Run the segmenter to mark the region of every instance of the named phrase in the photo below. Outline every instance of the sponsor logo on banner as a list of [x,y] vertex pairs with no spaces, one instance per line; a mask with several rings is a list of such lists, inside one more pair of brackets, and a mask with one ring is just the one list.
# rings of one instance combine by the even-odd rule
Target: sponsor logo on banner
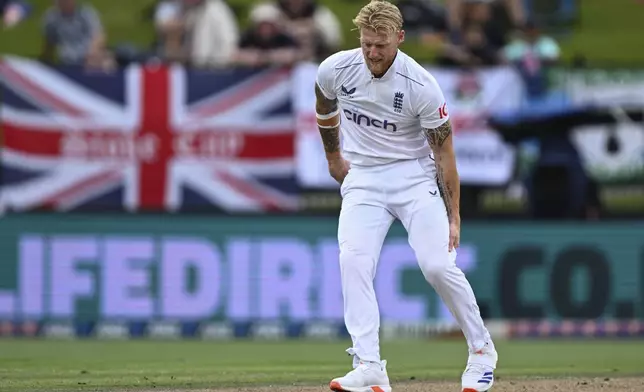
[[626,109],[634,109],[644,111],[644,71],[606,71],[591,70],[567,72],[560,83],[564,83],[572,103],[578,105],[597,105],[612,109],[615,119],[615,124],[588,125],[577,127],[573,134],[573,140],[589,173],[600,182],[609,182],[631,181],[644,179],[644,124],[631,122],[621,110]]
[[227,340],[235,336],[233,326],[228,323],[220,322],[215,322],[201,325],[200,330],[200,335],[203,339],[214,340]]
[[[462,183],[469,184],[497,185],[506,183],[512,176],[514,162],[514,150],[503,142],[501,136],[487,126],[486,120],[493,111],[518,109],[523,101],[523,84],[518,74],[512,68],[496,68],[464,73],[458,71],[429,68],[443,91],[447,102],[439,110],[441,118],[450,116],[455,133],[454,144],[459,172]],[[318,64],[306,63],[296,67],[293,77],[293,99],[296,118],[296,172],[299,183],[304,187],[337,189],[338,185],[328,173],[327,163],[315,120],[315,103],[314,86]],[[390,127],[395,131],[395,125],[386,122],[363,119],[365,126]],[[347,119],[360,123],[354,114]],[[399,97],[401,105],[403,97]]]
[[152,338],[169,339],[177,339],[181,337],[182,333],[182,327],[180,323],[176,322],[157,321],[148,324],[147,328],[147,335]]
[[95,336],[99,338],[106,339],[125,339],[129,337],[129,330],[128,325],[124,323],[110,322],[106,322],[97,324],[95,328]]
[[59,339],[72,339],[77,337],[77,330],[72,323],[51,323],[44,326],[43,329],[43,336]]
[[270,323],[259,323],[254,325],[251,329],[251,336],[258,338],[272,340],[279,340],[283,339],[286,335],[286,328],[282,323],[276,322]]
[[[235,238],[214,242],[200,236],[172,237],[101,235],[60,235],[23,235],[18,240],[16,273],[3,277],[14,279],[13,289],[0,288],[0,320],[24,317],[34,320],[72,320],[155,321],[145,326],[135,326],[139,333],[160,337],[176,337],[186,332],[174,321],[263,320],[288,320],[293,322],[342,320],[343,310],[337,240],[324,237],[312,244],[295,236],[279,237]],[[412,270],[420,276],[415,256],[405,239],[387,241],[383,248],[380,272],[374,283],[380,298],[381,314],[384,320],[424,320],[434,314],[443,319],[451,319],[446,306],[423,295],[405,293],[401,276]],[[467,251],[466,244],[457,261],[465,271],[475,266],[475,253]],[[285,335],[286,331],[278,331],[269,324],[252,333],[266,336]],[[102,325],[100,334],[121,334],[117,327]],[[206,333],[210,335],[227,334],[212,326]]]
[[[3,250],[3,261],[0,265],[0,335],[32,334],[74,336],[123,335],[125,325],[130,337],[169,336],[212,338],[231,336],[340,336],[343,331],[343,303],[338,259],[337,218],[268,217],[256,218],[212,218],[143,216],[127,222],[102,215],[69,220],[51,216],[9,215],[0,221],[0,246]],[[488,319],[644,319],[644,226],[636,224],[571,225],[465,224],[461,235],[466,242],[459,247],[456,262],[471,283],[482,315]],[[394,223],[384,244],[374,280],[383,325],[454,324],[449,311],[423,277],[401,223]]]

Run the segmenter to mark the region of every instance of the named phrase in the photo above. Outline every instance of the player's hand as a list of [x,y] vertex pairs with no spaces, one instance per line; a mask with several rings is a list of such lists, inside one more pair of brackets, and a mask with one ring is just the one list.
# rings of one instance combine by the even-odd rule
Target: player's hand
[[328,167],[330,175],[340,184],[342,184],[344,180],[348,173],[350,167],[349,163],[343,157],[339,156],[328,160]]
[[452,221],[451,223],[450,221],[449,232],[449,252],[452,252],[454,249],[459,247],[460,243],[460,221]]

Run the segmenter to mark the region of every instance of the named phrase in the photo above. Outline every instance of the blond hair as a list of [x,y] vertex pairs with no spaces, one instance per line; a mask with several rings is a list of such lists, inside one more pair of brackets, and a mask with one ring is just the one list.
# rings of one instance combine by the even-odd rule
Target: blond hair
[[384,34],[388,34],[395,33],[403,29],[403,20],[402,15],[398,7],[386,0],[371,0],[371,2],[363,7],[358,13],[353,22],[357,29],[369,29]]

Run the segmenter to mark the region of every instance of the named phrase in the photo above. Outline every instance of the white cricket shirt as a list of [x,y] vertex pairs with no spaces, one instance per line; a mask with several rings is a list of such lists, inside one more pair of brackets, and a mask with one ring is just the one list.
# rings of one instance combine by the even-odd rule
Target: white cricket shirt
[[337,52],[320,63],[317,74],[317,82],[324,95],[329,99],[338,99],[341,112],[342,155],[353,165],[372,166],[399,160],[414,159],[431,155],[431,150],[421,129],[426,128],[437,128],[448,120],[448,113],[442,91],[433,76],[413,59],[399,49],[393,64],[384,76],[375,79],[365,64],[361,48]]

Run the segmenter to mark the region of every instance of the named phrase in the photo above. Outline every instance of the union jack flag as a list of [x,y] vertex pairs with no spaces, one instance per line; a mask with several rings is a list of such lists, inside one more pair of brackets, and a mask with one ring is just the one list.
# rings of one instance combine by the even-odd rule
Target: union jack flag
[[170,66],[134,65],[112,73],[89,72],[78,68],[50,67],[31,60],[9,57],[0,60],[0,79],[3,91],[0,118],[4,137],[0,170],[0,204],[13,211],[48,209],[61,211],[106,209],[183,211],[191,209],[206,208],[229,212],[280,211],[298,209],[297,188],[294,173],[294,119],[291,106],[290,71],[286,69],[199,71]]

